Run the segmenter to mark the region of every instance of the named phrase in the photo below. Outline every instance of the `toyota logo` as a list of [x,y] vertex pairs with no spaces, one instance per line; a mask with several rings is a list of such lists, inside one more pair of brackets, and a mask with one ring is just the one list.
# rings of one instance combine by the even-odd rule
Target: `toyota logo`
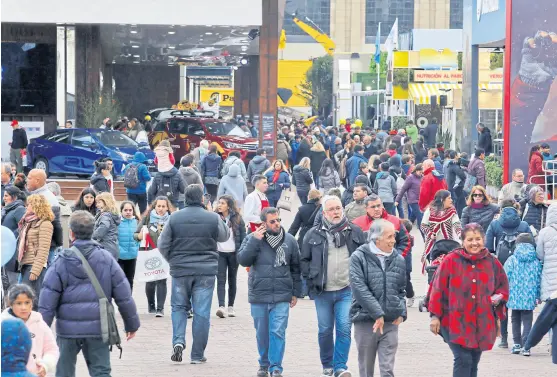
[[162,262],[160,258],[158,257],[153,257],[148,259],[147,259],[144,264],[144,267],[148,270],[153,270],[158,268],[162,266]]

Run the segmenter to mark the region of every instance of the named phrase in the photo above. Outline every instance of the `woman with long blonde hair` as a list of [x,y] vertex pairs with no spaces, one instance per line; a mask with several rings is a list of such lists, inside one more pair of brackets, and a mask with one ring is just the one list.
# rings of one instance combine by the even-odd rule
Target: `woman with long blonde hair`
[[109,193],[102,193],[96,196],[96,203],[98,211],[95,220],[95,227],[92,239],[98,242],[102,247],[113,255],[116,260],[118,260],[119,256],[118,228],[121,221],[120,212],[113,196]]
[[[16,252],[19,265],[20,279],[21,283],[27,284],[36,292],[38,297],[41,289],[46,269],[46,265],[52,240],[54,214],[49,203],[45,197],[41,195],[35,194],[27,198],[26,211],[19,223],[19,239]],[[33,305],[36,311],[38,307],[38,298]]]
[[299,198],[302,204],[306,204],[308,199],[308,194],[311,188],[311,185],[314,183],[311,171],[310,170],[311,165],[311,161],[309,157],[305,157],[300,160],[299,164],[294,167],[292,177],[292,182],[296,187],[296,191]]
[[491,202],[486,190],[483,186],[478,185],[473,187],[466,202],[467,206],[463,209],[461,221],[463,227],[471,223],[476,223],[482,226],[485,233],[487,230],[497,214],[499,214],[500,210],[499,206]]

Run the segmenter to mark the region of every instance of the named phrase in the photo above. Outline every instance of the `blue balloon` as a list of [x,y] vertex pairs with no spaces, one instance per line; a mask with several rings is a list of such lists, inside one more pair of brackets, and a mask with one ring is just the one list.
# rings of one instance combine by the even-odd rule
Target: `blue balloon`
[[13,256],[16,250],[16,239],[13,233],[8,227],[2,226],[1,239],[1,267],[8,263]]

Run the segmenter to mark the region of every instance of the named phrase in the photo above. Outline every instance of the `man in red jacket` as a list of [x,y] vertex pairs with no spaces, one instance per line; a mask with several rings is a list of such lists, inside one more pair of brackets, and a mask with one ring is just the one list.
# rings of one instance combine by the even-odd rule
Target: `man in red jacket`
[[445,181],[443,173],[435,170],[435,165],[433,161],[428,159],[423,162],[424,175],[420,186],[419,205],[421,211],[424,212],[433,200],[436,193],[441,190],[448,190],[446,181]]
[[396,234],[395,241],[395,248],[404,258],[411,250],[411,240],[405,228],[398,217],[388,214],[384,208],[381,199],[375,194],[370,194],[364,201],[364,206],[365,204],[367,214],[356,218],[352,223],[359,226],[364,232],[368,231],[375,220],[384,219],[390,222],[394,225]]

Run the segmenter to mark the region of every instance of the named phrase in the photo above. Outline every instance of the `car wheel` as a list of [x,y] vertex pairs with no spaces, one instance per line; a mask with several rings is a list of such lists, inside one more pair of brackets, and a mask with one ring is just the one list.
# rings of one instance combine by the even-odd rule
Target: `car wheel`
[[41,157],[41,158],[36,159],[33,166],[35,169],[39,169],[44,170],[48,178],[49,174],[48,163],[49,162],[45,159]]

